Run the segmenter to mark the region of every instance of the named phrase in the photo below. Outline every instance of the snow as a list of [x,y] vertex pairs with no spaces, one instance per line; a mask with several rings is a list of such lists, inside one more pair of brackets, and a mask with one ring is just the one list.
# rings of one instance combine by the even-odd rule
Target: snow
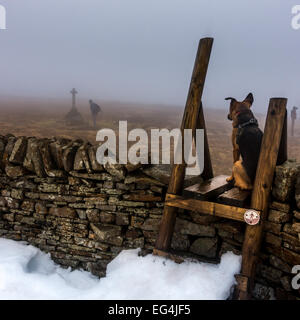
[[135,299],[140,300],[144,299],[155,300],[183,299],[216,300],[226,299],[229,295],[231,287],[235,282],[234,275],[240,271],[241,257],[229,252],[224,254],[219,265],[187,261],[181,264],[177,264],[164,258],[151,255],[144,257],[137,256],[140,249],[126,250],[122,251],[107,267],[107,274],[105,278],[99,279],[88,272],[80,270],[63,269],[52,261],[49,254],[45,254],[38,249],[24,243],[0,238],[0,299],[113,299],[120,300]]

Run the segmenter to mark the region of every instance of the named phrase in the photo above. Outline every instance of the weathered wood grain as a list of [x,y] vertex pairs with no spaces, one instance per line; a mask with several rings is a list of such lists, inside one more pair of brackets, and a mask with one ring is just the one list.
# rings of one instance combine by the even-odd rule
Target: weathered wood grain
[[250,197],[251,193],[250,191],[240,190],[241,189],[235,187],[227,191],[226,191],[218,196],[217,201],[220,203],[230,205],[230,206],[245,207]]
[[237,221],[245,222],[244,219],[244,213],[249,209],[230,206],[218,203],[199,200],[186,198],[180,196],[168,194],[167,193],[165,205],[171,207],[179,208],[202,213],[210,215],[229,219]]
[[[213,38],[202,38],[200,41],[196,58],[188,95],[185,109],[181,126],[181,130],[188,129],[196,130],[198,117],[204,86],[206,76],[213,42]],[[177,208],[173,207],[165,206],[158,237],[156,243],[155,248],[160,250],[167,251],[170,247],[176,219]],[[168,193],[173,194],[181,194],[184,182],[186,166],[182,160],[182,164],[177,164],[173,166],[170,182],[169,181]]]
[[244,292],[242,287],[238,288],[238,299],[243,300],[250,298],[250,293],[253,288],[253,281],[255,274],[257,262],[262,240],[263,230],[263,222],[266,218],[268,213],[269,198],[279,149],[286,112],[287,99],[283,98],[273,98],[270,100],[261,150],[256,175],[251,201],[251,208],[262,211],[261,224],[254,226],[247,226],[245,236],[242,253],[243,257],[242,264],[242,276],[250,278],[250,289]]
[[183,197],[184,196],[191,198],[202,200],[207,200],[215,198],[222,193],[229,189],[232,186],[225,180],[229,176],[221,175],[205,181],[201,183],[196,184],[184,189],[183,193]]

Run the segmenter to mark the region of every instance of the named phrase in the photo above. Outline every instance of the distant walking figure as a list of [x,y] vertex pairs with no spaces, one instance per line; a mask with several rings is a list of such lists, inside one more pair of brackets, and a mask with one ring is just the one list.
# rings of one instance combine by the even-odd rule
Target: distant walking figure
[[298,108],[294,106],[292,110],[291,111],[291,118],[292,122],[291,131],[291,135],[294,136],[294,127],[295,121],[297,117],[297,110]]
[[98,105],[91,100],[89,100],[91,113],[92,117],[93,125],[94,128],[96,128],[96,118],[98,114],[98,113],[102,111],[99,105]]

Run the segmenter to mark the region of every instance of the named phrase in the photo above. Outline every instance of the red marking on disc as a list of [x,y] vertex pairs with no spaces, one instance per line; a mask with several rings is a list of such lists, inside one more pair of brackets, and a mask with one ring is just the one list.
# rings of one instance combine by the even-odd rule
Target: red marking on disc
[[256,225],[258,224],[260,220],[260,216],[259,212],[258,212],[254,210],[247,210],[244,215],[244,219],[247,224],[250,225]]

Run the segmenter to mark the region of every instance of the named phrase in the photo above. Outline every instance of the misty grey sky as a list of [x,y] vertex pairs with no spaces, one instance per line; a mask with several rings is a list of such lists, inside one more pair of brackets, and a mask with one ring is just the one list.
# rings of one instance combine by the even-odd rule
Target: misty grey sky
[[270,97],[279,96],[289,97],[289,108],[295,104],[300,105],[300,30],[296,31],[291,28],[291,7],[300,3],[294,0],[111,0],[0,0],[7,10],[7,30],[0,30],[1,55],[0,66],[2,80],[0,84],[0,95],[59,97],[69,98],[69,92],[72,87],[76,87],[82,98],[106,99],[184,105],[188,89],[199,39],[206,36],[214,37],[215,41],[203,99],[205,106],[223,108],[229,104],[223,100],[227,95],[241,99],[252,90],[255,98],[255,109],[265,112]]

